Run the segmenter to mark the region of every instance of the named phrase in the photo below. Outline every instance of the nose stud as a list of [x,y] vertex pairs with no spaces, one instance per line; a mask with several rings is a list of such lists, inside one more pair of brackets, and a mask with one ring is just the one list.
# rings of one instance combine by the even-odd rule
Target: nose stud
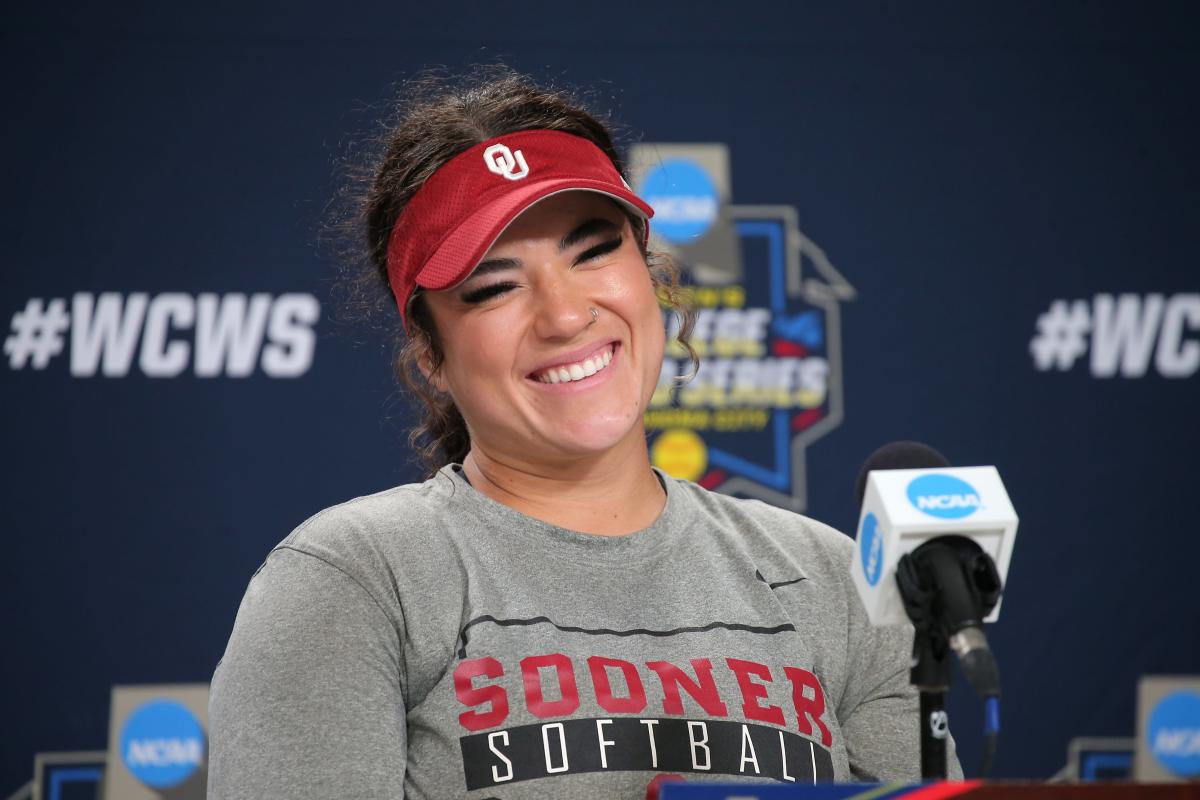
[[594,307],[589,307],[588,309],[590,314],[592,318],[592,322],[589,325],[595,322],[598,318],[598,310]]

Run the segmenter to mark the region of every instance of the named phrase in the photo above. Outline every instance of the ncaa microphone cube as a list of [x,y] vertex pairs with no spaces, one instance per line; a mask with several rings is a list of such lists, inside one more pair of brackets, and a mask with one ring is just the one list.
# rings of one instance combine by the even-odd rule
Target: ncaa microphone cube
[[[857,546],[850,570],[871,622],[877,625],[906,623],[908,619],[895,579],[897,562],[904,554],[939,536],[958,535],[975,540],[994,561],[1003,586],[1006,581],[1018,520],[996,468],[992,466],[870,471],[857,530]],[[999,617],[999,602],[984,621],[993,622]]]

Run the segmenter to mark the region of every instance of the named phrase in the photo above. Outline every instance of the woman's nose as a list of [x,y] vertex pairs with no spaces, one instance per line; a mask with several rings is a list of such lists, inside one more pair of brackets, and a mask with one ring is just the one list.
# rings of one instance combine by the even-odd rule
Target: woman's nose
[[569,277],[557,277],[552,279],[541,281],[534,291],[535,299],[535,311],[534,330],[540,337],[548,339],[570,339],[582,332],[593,320],[586,295],[577,286],[573,286]]

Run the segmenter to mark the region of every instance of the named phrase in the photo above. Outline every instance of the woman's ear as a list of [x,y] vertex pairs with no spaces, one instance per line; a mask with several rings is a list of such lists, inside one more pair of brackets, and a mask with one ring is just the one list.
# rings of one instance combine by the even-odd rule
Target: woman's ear
[[425,345],[417,359],[418,368],[426,379],[438,392],[447,393],[448,389],[440,364],[435,365],[435,358],[431,347]]

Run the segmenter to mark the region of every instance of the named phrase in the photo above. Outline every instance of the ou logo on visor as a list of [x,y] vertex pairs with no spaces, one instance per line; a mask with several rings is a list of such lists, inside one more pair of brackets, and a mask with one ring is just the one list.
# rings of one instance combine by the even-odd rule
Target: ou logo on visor
[[529,170],[521,150],[513,151],[505,145],[497,143],[487,148],[484,152],[484,161],[490,171],[511,180],[519,180],[529,175]]

